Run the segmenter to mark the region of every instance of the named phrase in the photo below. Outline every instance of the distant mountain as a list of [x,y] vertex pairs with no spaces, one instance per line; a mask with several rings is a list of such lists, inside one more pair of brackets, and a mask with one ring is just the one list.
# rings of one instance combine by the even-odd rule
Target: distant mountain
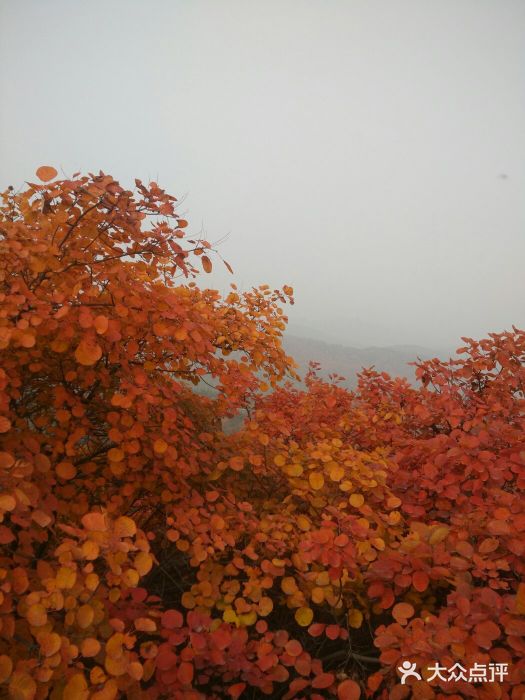
[[299,373],[303,374],[307,371],[309,362],[314,361],[321,365],[320,376],[325,378],[332,373],[336,373],[345,377],[345,385],[352,387],[356,385],[356,375],[364,368],[374,367],[377,371],[385,371],[394,376],[402,376],[415,383],[415,368],[409,364],[420,359],[429,359],[435,357],[447,358],[450,354],[443,351],[436,351],[425,347],[408,345],[395,345],[383,347],[374,347],[360,348],[328,343],[301,336],[284,333],[284,345],[286,352],[294,358],[300,365]]

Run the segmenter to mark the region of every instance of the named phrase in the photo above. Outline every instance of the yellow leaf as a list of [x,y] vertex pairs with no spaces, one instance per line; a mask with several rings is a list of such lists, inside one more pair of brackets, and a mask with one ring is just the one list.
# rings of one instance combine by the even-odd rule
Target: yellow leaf
[[233,609],[229,608],[229,609],[225,610],[223,614],[223,620],[228,623],[237,623],[238,619],[237,615]]
[[363,620],[363,614],[360,610],[356,609],[352,609],[348,614],[348,622],[351,627],[357,629],[361,627]]
[[429,538],[429,544],[433,545],[438,543],[444,540],[448,535],[450,529],[446,526],[439,526],[435,529],[434,529]]
[[325,593],[323,588],[318,586],[317,586],[312,589],[311,594],[311,598],[312,602],[318,604],[322,603],[325,597]]
[[187,591],[182,594],[181,598],[181,602],[184,607],[188,609],[191,609],[195,607],[195,600],[193,596],[190,592]]
[[239,615],[238,619],[241,626],[250,626],[254,624],[257,620],[257,615],[255,611],[251,611],[250,613],[244,614]]
[[303,468],[300,464],[294,463],[288,465],[284,467],[284,470],[287,475],[292,477],[296,477],[300,476],[303,472]]
[[338,465],[334,465],[330,470],[330,479],[335,482],[339,482],[343,478],[345,473],[344,469],[340,466]]
[[401,513],[398,511],[393,511],[389,514],[388,518],[390,525],[394,525],[398,524],[401,520]]
[[133,588],[137,586],[140,578],[138,573],[135,569],[129,568],[122,575],[122,580],[124,584],[128,587]]
[[299,528],[303,531],[309,531],[311,528],[311,524],[309,520],[306,516],[300,514],[297,518],[297,524]]
[[61,567],[58,572],[56,578],[56,584],[58,588],[63,589],[71,589],[75,584],[77,575],[75,570],[68,567]]
[[323,488],[324,484],[324,478],[322,474],[318,472],[312,472],[309,476],[309,482],[313,490],[319,490]]
[[99,578],[97,574],[92,572],[87,575],[84,582],[86,587],[88,590],[93,591],[98,587],[99,583]]
[[310,625],[313,619],[313,611],[308,607],[301,607],[296,610],[295,615],[295,619],[297,623],[301,626],[306,627]]
[[154,451],[158,454],[163,454],[167,451],[168,447],[168,444],[162,439],[156,439],[153,445]]
[[318,586],[326,586],[330,584],[330,577],[328,572],[326,571],[321,571],[316,577],[315,581]]
[[365,498],[360,494],[355,493],[350,496],[349,501],[350,505],[351,505],[356,508],[360,507],[364,504]]
[[142,576],[146,575],[151,569],[153,564],[153,560],[151,555],[146,552],[139,552],[136,557],[134,562],[134,566],[138,573]]
[[286,594],[291,595],[297,592],[298,588],[295,579],[292,577],[284,577],[281,582],[281,587],[282,591]]

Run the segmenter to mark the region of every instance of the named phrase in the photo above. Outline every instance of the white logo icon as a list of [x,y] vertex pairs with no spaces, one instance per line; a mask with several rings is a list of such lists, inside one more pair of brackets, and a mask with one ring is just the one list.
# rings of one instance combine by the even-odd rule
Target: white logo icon
[[413,677],[418,680],[422,679],[420,674],[416,670],[416,663],[412,663],[408,660],[403,662],[401,666],[397,668],[401,675],[401,683],[403,686],[406,682],[406,678]]

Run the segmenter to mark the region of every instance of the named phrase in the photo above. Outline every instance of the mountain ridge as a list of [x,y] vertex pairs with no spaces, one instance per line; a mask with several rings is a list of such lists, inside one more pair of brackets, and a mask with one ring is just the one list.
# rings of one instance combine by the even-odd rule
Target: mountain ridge
[[329,374],[337,374],[345,378],[343,385],[351,387],[355,386],[357,382],[357,374],[366,368],[374,367],[377,371],[387,372],[392,376],[406,377],[410,382],[415,383],[415,368],[409,364],[422,360],[438,357],[443,358],[453,353],[449,350],[438,350],[416,345],[371,345],[367,347],[355,347],[338,343],[332,343],[322,340],[318,340],[291,333],[284,333],[283,344],[286,352],[299,363],[299,373],[303,376],[308,370],[309,362],[316,362],[320,364],[319,376],[327,378]]

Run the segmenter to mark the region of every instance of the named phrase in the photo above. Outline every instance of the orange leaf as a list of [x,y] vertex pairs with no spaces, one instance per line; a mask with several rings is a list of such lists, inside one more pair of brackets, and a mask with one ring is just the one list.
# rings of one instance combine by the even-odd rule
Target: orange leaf
[[211,273],[212,269],[212,265],[211,261],[208,256],[204,255],[202,255],[201,259],[203,268],[206,273]]
[[13,511],[16,506],[16,499],[10,494],[0,494],[0,511]]
[[354,680],[348,679],[340,683],[337,689],[337,696],[339,700],[358,700],[361,695],[361,688]]
[[429,538],[429,544],[433,545],[438,543],[444,540],[448,535],[450,529],[446,526],[439,526],[434,529]]
[[168,444],[162,439],[158,439],[154,441],[153,447],[154,451],[158,454],[163,454],[166,452],[168,448]]
[[0,655],[0,683],[6,682],[10,676],[12,672],[13,667],[13,663],[11,659],[5,655]]
[[109,324],[108,318],[103,315],[99,315],[93,320],[93,325],[97,333],[101,335],[107,332]]
[[22,671],[16,671],[11,677],[9,685],[9,697],[15,700],[33,700],[36,694],[37,686],[35,681],[29,674]]
[[14,458],[10,453],[6,452],[0,452],[0,468],[7,469],[11,468],[15,462]]
[[334,683],[335,679],[334,675],[332,673],[328,673],[324,672],[325,673],[321,673],[314,678],[312,682],[312,687],[318,689],[325,689],[329,687]]
[[152,632],[156,631],[156,625],[154,621],[148,618],[141,617],[135,620],[135,628],[139,631]]
[[235,457],[230,458],[229,465],[232,470],[236,471],[240,471],[243,469],[244,465],[244,461],[243,457],[237,456],[233,456]]
[[296,581],[293,577],[284,577],[281,582],[281,588],[283,592],[289,595],[296,593],[298,589]]
[[88,604],[84,604],[77,610],[76,617],[78,625],[83,629],[87,629],[92,623],[94,619],[94,611],[92,607]]
[[519,583],[518,588],[515,600],[515,612],[522,615],[525,615],[525,583]]
[[246,687],[246,683],[236,683],[238,684],[231,685],[228,689],[228,693],[233,700],[235,700],[241,696]]
[[180,682],[185,685],[188,685],[192,682],[194,673],[194,669],[192,664],[188,662],[182,662],[177,670],[177,677]]
[[71,480],[76,476],[77,472],[76,467],[72,463],[68,462],[60,462],[56,467],[56,472],[59,477],[64,480]]
[[41,653],[46,657],[52,656],[60,650],[62,641],[60,636],[56,633],[52,632],[53,633],[46,634],[39,638]]
[[58,175],[58,171],[54,167],[50,166],[40,166],[36,171],[37,177],[43,182],[47,182],[53,179]]
[[412,577],[412,582],[415,589],[419,592],[424,592],[427,588],[429,584],[429,577],[425,572],[421,571],[416,571]]
[[136,525],[132,518],[125,516],[121,516],[115,520],[113,527],[115,534],[119,537],[131,537],[135,535],[137,531]]
[[47,513],[42,510],[38,509],[32,512],[31,516],[33,521],[42,527],[47,527],[52,521],[52,517]]
[[392,614],[395,620],[401,623],[406,622],[406,620],[414,615],[415,611],[412,605],[408,603],[401,602],[395,605],[392,610]]
[[210,523],[211,527],[215,530],[221,530],[225,528],[225,523],[224,519],[220,516],[216,514],[211,515]]
[[285,650],[287,654],[293,657],[297,657],[302,653],[303,649],[301,644],[299,641],[292,639],[285,645]]
[[86,530],[92,531],[96,531],[105,532],[107,528],[106,518],[104,514],[99,512],[92,512],[84,515],[81,520],[82,524]]
[[27,612],[26,617],[30,625],[35,627],[44,626],[47,622],[47,609],[41,604],[37,603],[30,606]]
[[92,340],[88,339],[85,339],[80,342],[75,351],[75,357],[78,363],[85,366],[90,366],[95,364],[102,357],[102,350],[100,346]]
[[89,693],[86,679],[82,673],[77,673],[70,677],[63,691],[62,698],[64,700],[87,700]]
[[83,639],[80,649],[82,655],[87,658],[93,657],[97,655],[101,648],[101,643],[97,639],[90,637]]

